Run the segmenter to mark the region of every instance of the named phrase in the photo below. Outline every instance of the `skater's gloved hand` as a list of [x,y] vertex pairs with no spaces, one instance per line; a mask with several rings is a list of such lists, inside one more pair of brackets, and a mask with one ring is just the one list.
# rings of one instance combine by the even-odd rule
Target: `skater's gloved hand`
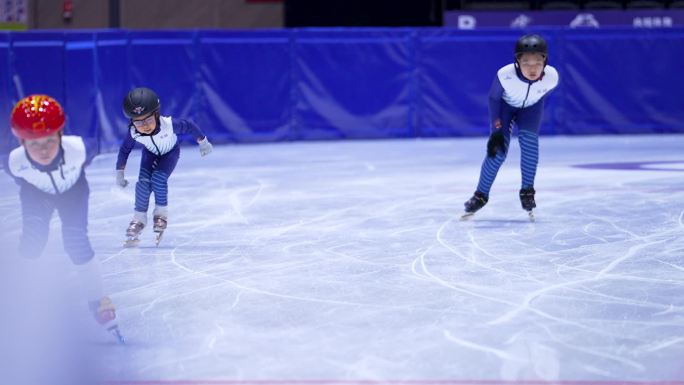
[[199,146],[199,150],[202,157],[212,152],[213,147],[211,143],[208,140],[206,136],[202,139],[202,140],[198,142]]
[[128,181],[125,179],[124,174],[124,170],[122,169],[118,170],[116,170],[116,183],[121,187],[125,187],[128,185]]
[[488,157],[492,158],[496,157],[496,155],[499,149],[505,152],[506,151],[506,147],[504,135],[502,129],[495,129],[490,136],[487,145],[487,153]]

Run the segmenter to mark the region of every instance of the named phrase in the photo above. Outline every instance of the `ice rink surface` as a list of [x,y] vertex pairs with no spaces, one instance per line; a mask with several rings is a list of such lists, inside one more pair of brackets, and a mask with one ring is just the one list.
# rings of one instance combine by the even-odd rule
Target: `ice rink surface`
[[[122,249],[125,228],[131,218],[140,150],[135,150],[126,170],[131,185],[123,189],[114,186],[115,154],[99,155],[86,171],[91,188],[90,236],[98,258],[103,262],[106,289],[117,306],[120,326],[129,344],[101,343],[98,350],[112,383],[199,384],[384,383],[523,384],[638,381],[684,381],[684,135],[628,136],[542,137],[537,181],[537,222],[531,223],[519,205],[519,147],[516,139],[492,189],[489,203],[468,222],[458,221],[464,202],[474,193],[487,138],[313,142],[216,146],[213,153],[202,159],[196,146],[183,147],[179,163],[169,182],[169,226],[160,247],[154,247],[152,231],[145,229],[139,249]],[[0,177],[1,230],[13,248],[21,227],[16,184],[3,172]],[[54,231],[47,249],[61,254],[60,234]],[[44,262],[71,266],[66,255],[62,260]]]

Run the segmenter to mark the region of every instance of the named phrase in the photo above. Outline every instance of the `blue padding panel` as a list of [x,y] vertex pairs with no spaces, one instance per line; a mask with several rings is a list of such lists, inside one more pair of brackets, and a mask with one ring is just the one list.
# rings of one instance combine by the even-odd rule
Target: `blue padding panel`
[[653,30],[645,29],[635,33],[631,31],[606,31],[602,33],[595,31],[576,31],[562,35],[563,54],[561,72],[564,84],[560,111],[564,116],[565,123],[554,133],[571,134],[635,133],[684,132],[684,109],[681,104],[684,93],[684,31],[663,29]]
[[111,151],[118,150],[121,138],[127,133],[127,120],[122,111],[122,100],[131,87],[130,72],[130,64],[128,60],[129,41],[127,32],[114,31],[98,32],[96,39],[97,48],[94,53],[96,63],[96,81],[98,85],[98,93],[96,94],[95,105],[97,109],[100,134],[100,151]]
[[413,104],[416,97],[415,80],[413,76],[415,50],[411,30],[314,30],[296,31],[294,53],[296,62],[294,77],[296,100],[297,138],[308,139],[398,137],[414,137]]
[[[9,48],[11,35],[7,34],[0,34],[0,124],[0,154],[7,154],[11,149],[17,145],[17,141],[12,134],[9,128],[9,117],[17,98],[13,83],[13,75],[11,67],[11,52]],[[0,164],[4,163],[0,160]]]
[[199,102],[201,106],[198,123],[204,129],[209,130],[214,138],[230,141],[248,142],[253,141],[271,141],[292,139],[291,60],[291,41],[289,33],[285,31],[229,32],[209,31],[201,34],[199,38]]
[[12,70],[17,88],[17,92],[26,94],[41,93],[49,94],[66,106],[65,91],[64,47],[67,34],[59,32],[27,32],[25,33],[12,33],[10,47],[12,59]]
[[65,134],[75,134],[94,139],[98,144],[100,130],[97,118],[97,110],[95,106],[95,95],[97,91],[96,77],[94,76],[95,66],[94,56],[95,44],[95,35],[91,33],[71,33],[65,35],[64,56],[64,91],[65,97],[62,102],[67,114],[67,123],[65,129]]
[[[21,93],[48,93],[61,101],[68,113],[67,132],[82,135],[99,151],[115,151],[129,125],[121,110],[122,99],[131,87],[146,86],[155,89],[162,98],[162,114],[194,120],[215,143],[360,138],[471,136],[487,134],[487,93],[498,69],[512,61],[513,44],[522,32],[508,29],[467,31],[444,28],[316,28],[251,31],[195,30],[169,31],[124,31],[114,30],[27,32],[0,33],[0,116],[7,116]],[[562,81],[547,100],[541,134],[599,134],[684,132],[684,77],[680,73],[684,65],[684,29],[603,29],[535,29],[548,39],[550,50],[549,62],[558,69]],[[0,153],[5,153],[17,143],[6,128],[0,135]]]
[[[162,115],[169,115],[196,120],[201,107],[198,103],[198,93],[199,87],[197,83],[198,61],[196,38],[196,32],[189,31],[177,32],[163,31],[165,32],[131,32],[128,50],[128,65],[130,77],[129,88],[144,86],[155,90],[161,99],[162,107]],[[120,95],[119,106],[125,94]]]
[[508,31],[497,33],[462,33],[456,34],[449,30],[434,29],[422,31],[418,50],[419,98],[420,133],[423,136],[446,136],[479,135],[488,125],[488,100],[486,95],[491,85],[497,70],[505,63],[509,63],[512,59],[511,41],[515,41],[517,36]]

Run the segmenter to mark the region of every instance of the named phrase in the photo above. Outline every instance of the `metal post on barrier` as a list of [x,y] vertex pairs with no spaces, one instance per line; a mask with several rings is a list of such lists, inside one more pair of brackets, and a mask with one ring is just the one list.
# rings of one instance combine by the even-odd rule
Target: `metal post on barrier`
[[120,0],[109,0],[109,28],[120,28]]

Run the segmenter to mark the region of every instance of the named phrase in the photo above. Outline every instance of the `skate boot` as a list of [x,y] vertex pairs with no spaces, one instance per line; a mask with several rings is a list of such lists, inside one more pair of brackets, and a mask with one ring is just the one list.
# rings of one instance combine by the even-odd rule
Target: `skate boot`
[[536,208],[535,197],[535,191],[533,187],[528,187],[520,190],[519,194],[522,208],[528,212],[529,217],[531,221],[535,220],[533,209]]
[[156,236],[155,240],[157,247],[160,242],[164,232],[167,226],[167,217],[159,215],[155,215],[154,217],[154,221],[153,230],[155,232]]
[[479,191],[475,191],[474,195],[464,204],[465,210],[464,214],[461,216],[461,220],[466,220],[473,216],[476,212],[486,205],[488,201],[488,197],[483,193]]
[[132,220],[129,225],[126,231],[126,240],[124,243],[124,247],[134,247],[138,245],[140,241],[139,236],[145,226],[145,223],[136,220]]
[[115,337],[120,344],[125,344],[125,339],[121,334],[116,321],[116,310],[110,298],[105,296],[100,301],[93,301],[88,304],[96,321],[106,329],[111,334]]

